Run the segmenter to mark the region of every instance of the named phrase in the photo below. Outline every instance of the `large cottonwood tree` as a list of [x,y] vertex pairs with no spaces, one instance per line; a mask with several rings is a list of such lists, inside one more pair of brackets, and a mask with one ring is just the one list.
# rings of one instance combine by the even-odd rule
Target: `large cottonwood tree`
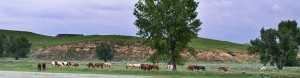
[[197,37],[197,34],[200,29],[201,24],[200,20],[196,18],[198,13],[196,10],[198,6],[199,3],[193,0],[139,0],[135,5],[134,14],[137,18],[134,24],[138,27],[139,30],[137,34],[144,38],[145,38],[145,43],[149,45],[152,49],[156,50],[155,54],[154,54],[149,58],[153,61],[159,61],[163,60],[169,62],[173,65],[173,71],[176,71],[176,64],[181,64],[183,59],[180,54],[183,51],[188,48],[188,44],[191,40],[192,39]]
[[260,56],[261,62],[265,65],[269,63],[272,64],[276,63],[277,68],[281,70],[284,66],[296,66],[298,65],[297,60],[297,54],[299,50],[298,46],[300,43],[300,30],[297,26],[297,22],[288,20],[289,21],[283,21],[279,23],[278,28],[279,29],[275,29],[269,28],[271,29],[266,29],[262,28],[260,32],[261,35],[260,38],[256,38],[255,40],[251,40],[250,43],[251,44],[248,48],[248,51],[252,54],[259,54]]

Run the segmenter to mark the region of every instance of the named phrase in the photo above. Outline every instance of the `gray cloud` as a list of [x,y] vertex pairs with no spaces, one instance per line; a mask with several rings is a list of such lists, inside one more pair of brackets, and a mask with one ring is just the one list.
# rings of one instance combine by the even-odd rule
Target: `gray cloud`
[[[132,35],[134,36],[138,29],[133,24],[135,18],[132,13],[133,13],[134,5],[138,0],[75,0],[0,0],[0,29],[21,30],[26,31],[30,31],[42,34],[53,36],[60,33],[79,33],[91,35],[92,34],[111,34]],[[298,5],[299,1],[285,0],[211,0],[196,0],[200,2],[199,6],[197,10],[199,13],[198,17],[203,22],[202,29],[199,33],[200,37],[229,41],[240,43],[248,43],[250,39],[258,38],[259,34],[259,30],[263,27],[270,28],[276,28],[278,23],[282,20],[300,20],[299,13],[300,5]]]

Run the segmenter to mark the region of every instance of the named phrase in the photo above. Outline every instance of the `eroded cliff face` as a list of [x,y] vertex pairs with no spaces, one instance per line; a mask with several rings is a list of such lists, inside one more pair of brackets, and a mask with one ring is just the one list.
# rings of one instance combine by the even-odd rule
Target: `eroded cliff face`
[[[114,43],[107,41],[87,41],[89,42],[84,42],[67,44],[57,45],[45,47],[41,48],[34,56],[39,59],[58,60],[84,60],[89,59],[87,60],[92,60],[96,59],[95,47],[100,44],[102,43],[106,43],[114,45],[115,49],[117,52],[115,55],[113,60],[120,61],[145,61],[150,55],[154,53],[154,51],[144,45],[136,43],[135,44],[127,43]],[[256,61],[258,60],[258,56],[256,56],[250,55],[245,52],[233,52],[233,54],[228,54],[227,52],[223,51],[208,51],[198,50],[195,57],[192,57],[188,52],[184,52],[180,55],[183,55],[187,60],[192,61],[219,61],[230,62],[228,61],[235,62],[252,61]]]

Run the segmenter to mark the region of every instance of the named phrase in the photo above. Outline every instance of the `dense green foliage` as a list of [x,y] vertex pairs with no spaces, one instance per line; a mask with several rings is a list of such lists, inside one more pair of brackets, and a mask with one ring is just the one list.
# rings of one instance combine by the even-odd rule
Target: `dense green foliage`
[[0,58],[3,57],[4,57],[5,46],[6,42],[5,44],[6,40],[6,36],[4,35],[0,35]]
[[[18,37],[22,36],[27,38],[32,45],[33,50],[37,50],[37,48],[43,47],[51,45],[66,44],[71,43],[88,41],[99,40],[103,40],[107,41],[107,40],[111,41],[115,43],[139,43],[142,39],[142,38],[131,36],[113,35],[91,35],[79,37],[69,37],[59,38],[48,36],[37,34],[31,32],[21,31],[3,30],[0,29],[0,33],[5,35],[8,36],[12,35]],[[193,41],[190,43],[189,44],[190,47],[192,47],[197,50],[219,50],[235,52],[245,52],[248,45],[240,44],[224,41],[215,40],[211,39],[203,38],[196,38],[191,40]]]
[[6,38],[8,39],[6,43],[6,53],[7,53],[11,56],[15,58],[15,60],[17,60],[21,57],[27,57],[27,55],[30,51],[31,45],[33,44],[29,43],[29,42],[25,37],[21,37],[17,38],[13,36],[8,37],[10,38]]
[[116,51],[114,50],[113,46],[112,46],[108,44],[103,44],[105,43],[98,45],[96,48],[97,58],[98,56],[99,60],[104,60],[104,62],[107,62],[107,60],[111,60],[113,58]]
[[[134,15],[135,15],[137,19],[134,24],[139,28],[139,30],[137,34],[144,38],[145,38],[145,43],[149,45],[151,48],[156,50],[156,52],[151,56],[153,61],[153,59],[161,60],[166,62],[170,62],[173,66],[173,71],[177,70],[176,69],[176,64],[179,64],[183,62],[182,60],[182,56],[179,54],[184,50],[191,49],[193,49],[188,46],[189,42],[191,42],[192,39],[197,37],[197,34],[200,29],[200,25],[201,25],[200,19],[196,19],[198,12],[197,13],[196,10],[198,6],[199,3],[194,1],[195,0],[139,0],[135,5]],[[193,55],[193,51],[188,51],[192,53]],[[160,58],[163,57],[165,58]]]
[[295,21],[291,21],[287,20],[289,21],[282,21],[278,26],[278,30],[274,29],[266,29],[262,28],[260,32],[261,33],[261,37],[250,41],[251,45],[251,46],[248,47],[248,51],[252,54],[259,54],[261,62],[265,65],[269,62],[272,66],[274,63],[278,66],[276,67],[281,70],[283,67],[284,66],[296,66],[298,65],[297,60],[297,53],[299,50],[298,46],[300,43],[299,38],[300,40],[300,30],[297,26],[297,22]]

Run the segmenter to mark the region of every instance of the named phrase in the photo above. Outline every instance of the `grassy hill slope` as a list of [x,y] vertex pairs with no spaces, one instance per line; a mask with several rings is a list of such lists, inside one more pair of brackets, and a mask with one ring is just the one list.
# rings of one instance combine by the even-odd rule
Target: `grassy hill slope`
[[[112,35],[93,35],[77,37],[70,37],[60,38],[48,36],[43,35],[30,32],[22,31],[4,30],[0,30],[0,34],[3,34],[7,36],[12,35],[16,36],[20,36],[27,37],[32,44],[33,42],[33,47],[41,47],[45,46],[62,44],[71,43],[88,41],[95,40],[108,40],[116,42],[131,42],[135,43],[141,41],[141,38],[137,37],[130,36]],[[193,39],[191,43],[189,45],[197,50],[216,50],[233,51],[237,51],[241,52],[246,50],[247,45],[240,44],[224,41],[215,40],[203,38],[196,38],[198,39]]]

